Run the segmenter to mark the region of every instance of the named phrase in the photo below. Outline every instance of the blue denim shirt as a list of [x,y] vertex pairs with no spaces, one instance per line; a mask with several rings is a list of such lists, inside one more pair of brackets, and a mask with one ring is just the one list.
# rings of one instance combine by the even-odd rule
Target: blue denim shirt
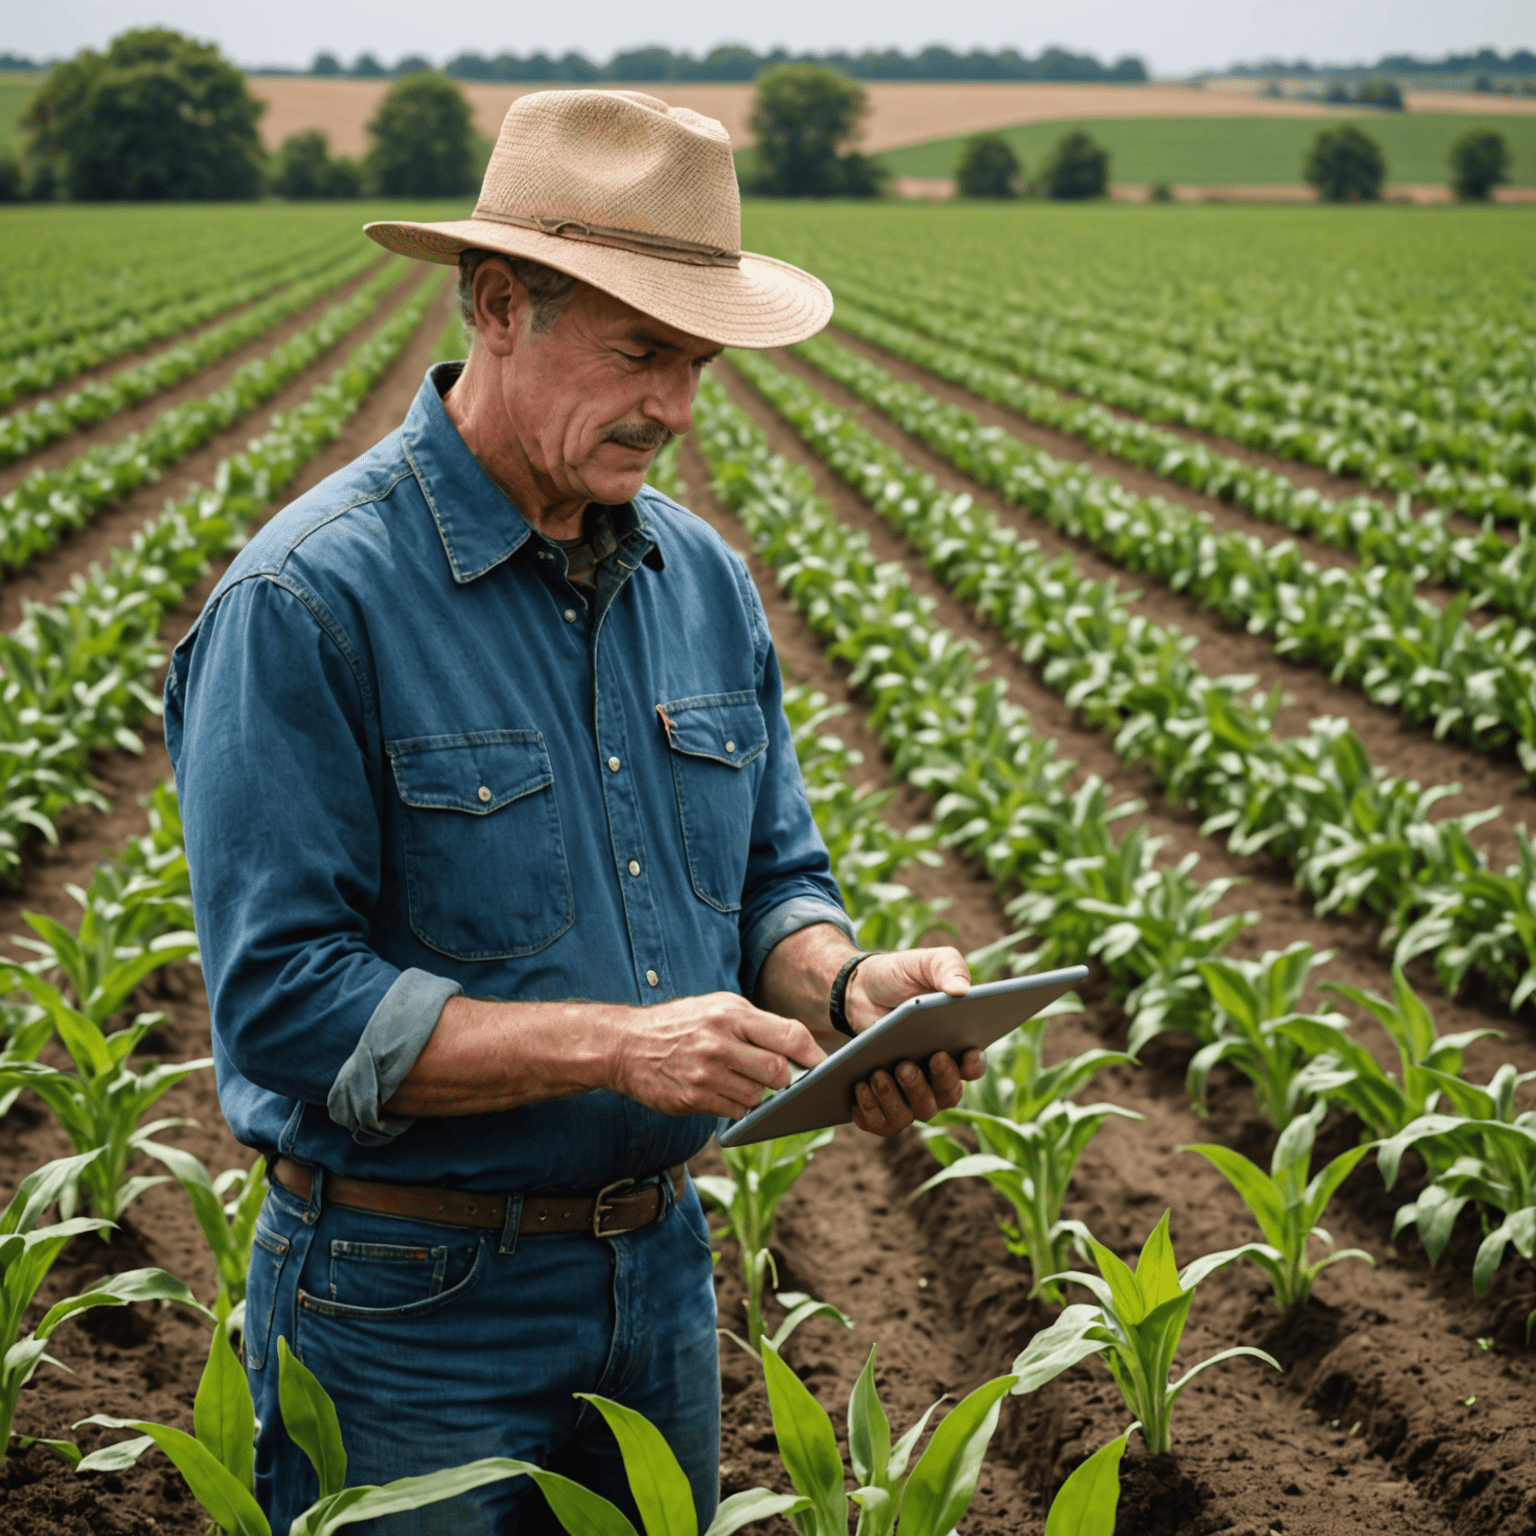
[[851,932],[798,772],[765,615],[743,564],[704,522],[650,488],[611,514],[619,547],[599,566],[595,598],[567,582],[565,552],[531,526],[484,473],[454,428],[441,399],[457,364],[429,372],[402,428],[279,513],[240,553],[171,659],[164,726],[181,799],[223,1112],[240,1141],[358,1177],[492,1189],[587,1189],[680,1162],[707,1143],[714,1117],[670,1118],[606,1090],[489,1115],[408,1120],[383,1113],[452,995],[525,1001],[577,998],[642,1006],[723,989],[750,995],[769,949],[798,928],[830,921]]

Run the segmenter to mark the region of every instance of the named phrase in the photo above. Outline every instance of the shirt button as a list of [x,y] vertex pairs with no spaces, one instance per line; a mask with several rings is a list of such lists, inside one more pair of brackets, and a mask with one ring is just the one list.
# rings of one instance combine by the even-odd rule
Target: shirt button
[[567,608],[564,612],[564,618],[567,623],[574,623],[577,617],[576,610]]
[[487,786],[482,785],[478,791],[478,798],[483,803],[489,802],[492,798],[492,793]]
[[727,741],[725,745],[725,749],[728,754],[733,753],[736,749],[734,741]]
[[620,759],[616,756],[610,756],[607,760],[607,766],[611,772],[618,772],[621,765]]
[[659,975],[653,970],[646,971],[646,980],[651,987],[655,987],[659,985]]
[[638,861],[632,859],[628,864],[628,869],[630,874],[637,877],[640,873],[641,867]]

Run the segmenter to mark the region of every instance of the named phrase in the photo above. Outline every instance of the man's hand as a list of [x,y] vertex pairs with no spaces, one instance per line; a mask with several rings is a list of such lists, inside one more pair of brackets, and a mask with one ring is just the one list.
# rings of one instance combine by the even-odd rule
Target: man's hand
[[[985,1055],[972,1049],[958,1065],[948,1053],[937,1053],[929,1060],[927,1075],[913,1062],[900,1063],[894,1076],[881,1070],[856,1087],[854,1121],[863,1130],[885,1137],[896,1135],[918,1119],[926,1121],[960,1102],[964,1082],[980,1078],[986,1069]],[[850,1024],[859,1032],[912,996],[941,991],[952,997],[964,997],[971,986],[969,967],[957,949],[946,947],[876,955],[861,963],[850,981],[845,1009]]]
[[787,1087],[791,1080],[789,1061],[811,1068],[826,1056],[803,1023],[760,1010],[735,993],[714,993],[630,1011],[615,1041],[610,1088],[664,1114],[678,1116],[703,1113],[737,1118],[761,1104],[766,1090]]

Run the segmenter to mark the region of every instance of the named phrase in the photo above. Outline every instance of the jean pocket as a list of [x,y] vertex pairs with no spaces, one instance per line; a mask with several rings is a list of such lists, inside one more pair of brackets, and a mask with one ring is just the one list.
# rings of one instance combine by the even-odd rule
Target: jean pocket
[[573,924],[574,905],[552,768],[541,733],[533,730],[504,730],[396,741],[386,744],[402,809],[403,858],[412,931],[429,947],[453,959],[476,961],[526,956],[546,947]]
[[297,1304],[306,1310],[328,1316],[358,1318],[407,1318],[429,1314],[466,1297],[477,1285],[485,1264],[486,1243],[434,1246],[395,1245],[334,1240],[329,1245],[328,1296],[300,1289]]
[[768,740],[765,721],[755,692],[745,690],[672,701],[659,706],[667,731],[684,846],[693,888],[700,900],[724,913],[739,912],[749,853],[752,824]]
[[291,1248],[288,1238],[269,1229],[258,1220],[255,1226],[247,1278],[245,1322],[242,1343],[244,1360],[248,1370],[260,1370],[264,1367],[282,1272]]

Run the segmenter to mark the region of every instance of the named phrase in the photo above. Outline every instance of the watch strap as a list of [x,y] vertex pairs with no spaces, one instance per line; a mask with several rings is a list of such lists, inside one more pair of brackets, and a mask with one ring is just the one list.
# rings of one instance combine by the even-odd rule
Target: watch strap
[[851,1038],[856,1034],[846,1015],[846,997],[849,984],[855,971],[865,961],[881,951],[865,952],[857,952],[849,957],[840,968],[833,982],[829,998],[829,1014],[833,1028]]

